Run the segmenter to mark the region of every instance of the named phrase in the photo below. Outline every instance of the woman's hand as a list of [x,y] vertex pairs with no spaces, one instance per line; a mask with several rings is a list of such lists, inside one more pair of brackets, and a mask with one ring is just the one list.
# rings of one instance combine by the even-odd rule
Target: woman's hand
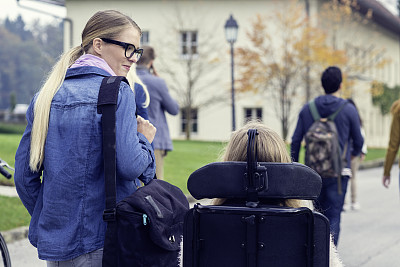
[[144,119],[140,116],[137,116],[137,131],[143,134],[150,143],[152,143],[154,139],[156,133],[156,129],[149,121]]

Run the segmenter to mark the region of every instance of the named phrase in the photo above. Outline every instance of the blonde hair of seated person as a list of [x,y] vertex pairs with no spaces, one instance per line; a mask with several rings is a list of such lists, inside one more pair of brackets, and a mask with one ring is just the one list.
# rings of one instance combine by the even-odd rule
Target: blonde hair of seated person
[[[222,156],[222,161],[247,161],[247,147],[248,137],[247,133],[249,129],[257,129],[258,134],[257,139],[257,150],[258,162],[277,162],[290,163],[291,159],[287,150],[286,144],[277,133],[259,121],[250,121],[241,128],[233,132]],[[311,201],[295,199],[288,199],[283,202],[285,206],[296,208],[303,207],[313,208]],[[213,205],[220,205],[224,203],[226,199],[213,199]]]
[[[247,161],[247,147],[248,137],[247,133],[249,129],[257,129],[258,134],[257,141],[257,152],[258,162],[277,162],[290,163],[291,159],[284,141],[275,131],[269,128],[260,121],[250,121],[241,128],[233,132],[229,141],[224,150],[221,161]],[[312,201],[308,200],[294,199],[288,199],[284,201],[284,206],[296,208],[302,207],[306,207],[314,210]],[[338,254],[332,239],[330,235],[330,267],[341,267],[343,264]],[[227,200],[218,198],[213,200],[212,205],[221,205]]]

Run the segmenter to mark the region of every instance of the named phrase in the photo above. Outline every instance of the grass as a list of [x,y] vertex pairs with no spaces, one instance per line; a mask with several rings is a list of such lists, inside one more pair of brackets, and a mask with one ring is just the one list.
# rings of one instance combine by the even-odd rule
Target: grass
[[[18,147],[19,142],[21,138],[21,134],[7,134],[1,133],[0,136],[0,158],[7,162],[10,166],[14,166],[15,160],[15,153]],[[2,176],[0,178],[0,184],[5,185],[14,185],[13,179],[8,180]],[[7,169],[12,175],[14,173],[13,172]]]
[[186,186],[189,175],[197,169],[209,163],[217,161],[221,151],[225,145],[221,142],[213,142],[191,141],[174,141],[174,150],[168,153],[164,163],[165,167],[164,172],[165,180],[179,187],[185,194],[189,194]]
[[[211,162],[217,161],[225,143],[219,142],[185,141],[176,139],[173,143],[175,151],[169,152],[165,160],[165,174],[166,180],[180,188],[186,194],[189,194],[186,186],[189,175],[197,169]],[[29,224],[30,216],[18,198],[0,196],[1,205],[0,206],[0,231],[6,230]],[[17,134],[8,134],[0,133],[0,157],[14,167],[14,157],[21,137],[21,133]],[[387,149],[377,148],[369,148],[366,160],[372,160],[384,158]],[[0,176],[0,184],[14,185],[13,180],[8,180]],[[304,150],[300,151],[300,159],[304,159]],[[0,131],[1,133],[1,124]]]
[[23,134],[24,130],[25,130],[26,124],[24,123],[7,123],[1,122],[0,125],[0,133],[11,134]]
[[0,196],[0,203],[1,201],[0,210],[0,231],[4,231],[16,228],[21,226],[25,226],[29,224],[30,220],[30,216],[25,208],[19,198],[15,197]]

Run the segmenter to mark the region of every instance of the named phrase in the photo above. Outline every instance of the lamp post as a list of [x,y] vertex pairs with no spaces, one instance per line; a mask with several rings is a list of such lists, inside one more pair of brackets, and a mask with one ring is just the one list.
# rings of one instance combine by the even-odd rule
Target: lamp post
[[236,21],[231,14],[229,18],[226,22],[224,27],[225,29],[225,33],[227,41],[231,46],[231,75],[232,79],[231,84],[232,109],[232,131],[236,130],[235,119],[235,110],[234,81],[234,51],[233,46],[237,39],[238,27],[238,25]]

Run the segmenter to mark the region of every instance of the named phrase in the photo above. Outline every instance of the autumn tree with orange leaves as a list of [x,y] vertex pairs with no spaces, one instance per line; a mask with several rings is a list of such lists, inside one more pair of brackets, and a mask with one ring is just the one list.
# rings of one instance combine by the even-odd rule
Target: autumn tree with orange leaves
[[[266,16],[258,15],[252,23],[252,29],[246,33],[252,46],[237,48],[237,55],[240,74],[238,90],[264,94],[272,99],[276,114],[281,122],[282,137],[286,140],[293,112],[292,107],[295,100],[302,99],[305,91],[304,84],[304,75],[307,64],[311,62],[313,67],[319,70],[328,64],[342,64],[346,61],[344,51],[330,49],[326,44],[326,36],[323,31],[310,26],[303,6],[293,0],[286,10],[279,9],[273,16]],[[318,88],[314,81],[311,86]],[[267,23],[274,20],[274,23]]]
[[[344,88],[350,88],[354,79],[361,76],[367,69],[382,66],[387,62],[381,51],[374,47],[366,48],[362,46],[357,46],[353,43],[353,50],[348,46],[338,46],[337,41],[337,35],[341,29],[349,32],[349,28],[336,29],[332,34],[332,28],[320,25],[313,26],[307,13],[303,2],[292,0],[286,8],[277,8],[275,13],[269,16],[258,15],[252,22],[252,28],[246,33],[250,42],[249,46],[237,48],[237,54],[239,71],[238,88],[241,92],[253,92],[270,98],[276,115],[281,123],[282,137],[286,140],[291,123],[297,114],[292,109],[294,103],[300,101],[304,103],[321,92],[320,75],[322,70],[331,65],[336,65],[344,69]],[[331,18],[338,19],[344,24],[347,19],[355,23],[365,23],[371,15],[356,17],[356,9],[353,0],[341,0],[340,4],[337,0],[332,0],[325,4],[317,21],[327,21]],[[359,66],[360,57],[364,53],[369,53],[368,61]],[[348,79],[347,73],[351,75],[352,80]],[[347,89],[349,97],[352,91]]]
[[[372,69],[381,69],[391,61],[386,54],[386,49],[380,45],[380,47],[366,40],[360,41],[362,38],[358,30],[360,25],[367,26],[371,32],[369,38],[374,38],[374,26],[371,20],[374,14],[372,10],[368,10],[365,14],[360,13],[360,7],[357,0],[332,0],[323,4],[319,15],[320,27],[330,32],[327,40],[328,44],[334,49],[344,49],[346,59],[345,63],[341,66],[343,74],[343,82],[342,89],[344,97],[351,97],[353,93],[353,89],[357,80],[369,80],[373,85],[377,81],[371,81],[365,74]],[[339,36],[346,41],[339,42]],[[374,95],[374,91],[370,92]]]

